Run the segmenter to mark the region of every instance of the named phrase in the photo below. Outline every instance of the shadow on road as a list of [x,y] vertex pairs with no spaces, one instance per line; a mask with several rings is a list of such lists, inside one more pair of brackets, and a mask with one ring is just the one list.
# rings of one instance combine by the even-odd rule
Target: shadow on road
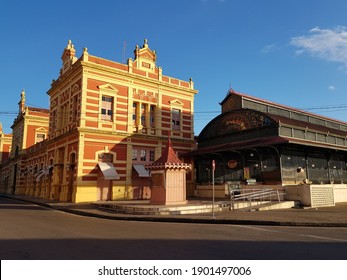
[[221,241],[203,240],[161,240],[155,239],[151,240],[107,239],[80,239],[44,240],[40,239],[36,240],[16,240],[11,239],[0,241],[0,259],[5,260],[109,260],[115,259],[130,260],[173,260],[177,259],[196,260],[299,260],[347,260],[347,243],[320,242],[316,243],[298,242],[277,242],[229,241],[225,240]]

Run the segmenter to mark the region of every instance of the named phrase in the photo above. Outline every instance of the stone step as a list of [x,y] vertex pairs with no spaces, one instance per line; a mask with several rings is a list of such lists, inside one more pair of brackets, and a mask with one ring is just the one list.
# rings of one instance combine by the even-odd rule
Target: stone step
[[[150,205],[146,206],[134,205],[128,205],[112,204],[108,203],[106,204],[98,203],[94,205],[98,206],[96,207],[112,210],[119,213],[127,214],[131,214],[138,215],[138,214],[145,215],[170,215],[189,214],[206,213],[212,211],[212,204],[207,204],[197,205],[199,204],[192,205],[170,206],[160,206]],[[221,211],[223,204],[215,204],[215,211]]]
[[[181,215],[188,214],[211,213],[213,209],[211,202],[205,202],[202,204],[196,204],[184,205],[172,206],[145,205],[141,205],[139,204],[135,205],[111,203],[99,203],[93,204],[100,208],[111,210],[121,214],[142,215]],[[266,201],[252,201],[252,206],[250,206],[250,202],[235,202],[234,205],[233,210],[244,211],[261,211],[275,209],[280,209],[291,208],[295,206],[295,203],[292,201],[284,201],[279,203]],[[220,201],[215,203],[214,207],[214,212],[228,211],[232,208],[230,201]]]

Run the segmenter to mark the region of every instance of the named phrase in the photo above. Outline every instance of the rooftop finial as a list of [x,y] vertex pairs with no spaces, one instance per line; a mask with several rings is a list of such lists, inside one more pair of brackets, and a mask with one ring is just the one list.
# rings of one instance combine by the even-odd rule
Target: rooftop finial
[[21,98],[18,104],[19,106],[19,114],[21,114],[25,109],[25,91],[26,90],[22,89],[21,94]]
[[75,52],[74,45],[73,45],[71,40],[69,38],[68,43],[65,49],[66,50],[70,51]]
[[236,93],[234,89],[230,87],[228,93],[233,94],[231,93]]

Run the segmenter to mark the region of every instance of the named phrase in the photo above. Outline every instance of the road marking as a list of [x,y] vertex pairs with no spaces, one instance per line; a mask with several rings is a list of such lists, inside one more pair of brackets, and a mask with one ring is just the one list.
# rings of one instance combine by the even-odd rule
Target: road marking
[[343,239],[339,239],[335,238],[326,237],[314,235],[311,235],[301,234],[298,236],[313,238],[327,240],[334,241],[343,242],[347,242],[347,240]]
[[297,234],[289,232],[286,232],[278,230],[274,230],[266,229],[261,227],[253,226],[235,225],[231,225],[229,226],[244,228],[254,230],[269,232],[278,232],[283,234],[283,233],[291,235],[294,235],[307,238],[312,238],[325,240],[341,242],[347,242],[347,240],[346,239],[342,239],[326,237],[314,235],[304,234]]
[[261,231],[270,232],[282,232],[278,230],[271,230],[267,228],[263,228],[258,226],[253,226],[237,225],[228,225],[231,227],[237,227],[249,229]]

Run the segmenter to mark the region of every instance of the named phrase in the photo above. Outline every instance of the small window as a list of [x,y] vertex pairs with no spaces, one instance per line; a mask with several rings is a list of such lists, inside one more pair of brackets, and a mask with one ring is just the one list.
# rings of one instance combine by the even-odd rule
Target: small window
[[133,161],[137,161],[138,151],[139,150],[133,149],[132,152],[132,159]]
[[146,119],[145,115],[142,115],[141,118],[141,124],[142,126],[146,126]]
[[177,109],[172,109],[172,129],[175,130],[180,130],[181,118],[181,111]]
[[148,105],[144,104],[141,104],[141,124],[142,126],[146,126],[146,106]]
[[44,139],[45,141],[46,134],[42,133],[38,133],[37,132],[36,137],[35,143],[38,143],[43,141]]
[[140,147],[134,147],[132,151],[132,161],[135,162],[142,163],[140,164],[146,163],[153,162],[155,157],[155,153],[154,149],[150,148]]
[[111,121],[113,120],[113,97],[103,96],[102,95],[101,113],[101,118],[102,120]]
[[146,161],[146,157],[147,151],[145,150],[141,150],[141,161]]
[[133,115],[132,113],[133,124],[136,124],[137,118],[137,103],[134,102],[133,105]]
[[153,162],[155,159],[155,152],[152,150],[149,151],[150,162]]
[[150,105],[150,127],[153,127],[151,128],[155,127],[155,107],[154,105]]

